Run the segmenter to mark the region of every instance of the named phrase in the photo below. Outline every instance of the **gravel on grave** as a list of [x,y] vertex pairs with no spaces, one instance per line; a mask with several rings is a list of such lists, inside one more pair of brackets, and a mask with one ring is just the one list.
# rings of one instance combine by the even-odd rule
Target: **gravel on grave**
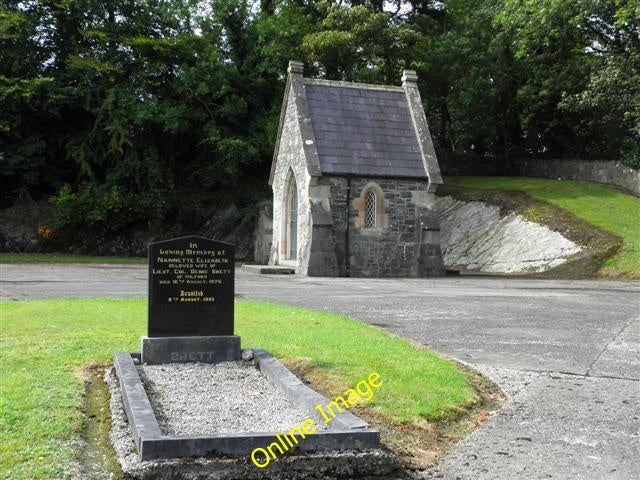
[[[277,432],[290,429],[310,417],[310,413],[288,400],[256,367],[244,361],[213,364],[197,363],[182,363],[155,365],[140,365],[138,369],[163,434],[168,435],[199,435],[217,433],[250,432]],[[325,430],[327,425],[314,423],[318,430]]]

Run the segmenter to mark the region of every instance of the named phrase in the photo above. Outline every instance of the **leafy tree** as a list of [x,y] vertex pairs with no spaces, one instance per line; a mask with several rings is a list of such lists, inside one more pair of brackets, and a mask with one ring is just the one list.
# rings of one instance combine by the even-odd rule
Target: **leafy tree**
[[640,8],[637,3],[620,0],[506,0],[503,8],[496,17],[496,24],[513,33],[516,45],[515,55],[527,69],[524,82],[519,92],[521,102],[525,107],[523,114],[528,143],[533,153],[561,156],[575,156],[615,158],[636,148],[640,130]]
[[130,0],[5,0],[0,7],[0,169],[2,206],[9,206],[18,192],[29,191],[36,200],[50,198],[55,211],[53,228],[71,242],[81,241],[89,232],[96,236],[126,233],[134,229],[187,231],[201,224],[215,209],[234,202],[250,213],[253,203],[269,194],[266,186],[289,59],[303,60],[308,75],[352,81],[398,84],[403,67],[418,70],[421,93],[435,140],[440,150],[515,158],[524,155],[623,159],[640,165],[640,6],[623,0],[416,0],[408,1],[334,0],[172,0],[141,2]]

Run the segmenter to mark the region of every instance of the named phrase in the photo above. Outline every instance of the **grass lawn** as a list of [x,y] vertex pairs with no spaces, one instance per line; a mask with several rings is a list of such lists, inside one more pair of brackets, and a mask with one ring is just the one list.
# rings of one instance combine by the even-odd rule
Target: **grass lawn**
[[[83,393],[82,368],[93,363],[109,363],[115,351],[133,351],[139,349],[139,337],[146,332],[146,300],[142,299],[41,300],[40,301],[0,302],[1,361],[0,478],[23,479],[64,478],[72,473],[78,449],[78,439],[83,426]],[[236,305],[236,333],[241,335],[243,347],[260,346],[289,362],[302,362],[319,372],[331,387],[325,394],[335,397],[376,370],[384,382],[366,408],[396,424],[424,419],[437,422],[451,419],[480,401],[464,374],[448,361],[388,333],[342,316],[257,302],[239,301]]]
[[147,258],[143,257],[120,257],[98,256],[74,255],[44,254],[26,254],[0,253],[0,263],[115,263],[143,264],[147,263]]
[[623,238],[623,245],[617,254],[606,260],[599,273],[604,276],[620,276],[634,278],[640,277],[640,199],[615,189],[590,182],[516,177],[446,177],[445,184],[473,189],[512,190],[522,191],[537,199],[549,202],[568,211],[593,225]]

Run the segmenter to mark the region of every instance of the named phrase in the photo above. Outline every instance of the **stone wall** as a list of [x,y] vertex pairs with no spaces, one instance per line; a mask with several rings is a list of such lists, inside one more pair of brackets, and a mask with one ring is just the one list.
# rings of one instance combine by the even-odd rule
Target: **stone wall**
[[439,152],[438,158],[443,175],[454,176],[514,176],[568,179],[590,181],[612,186],[622,189],[636,196],[640,196],[640,171],[625,165],[618,161],[606,160],[595,161],[581,160],[547,159],[513,159],[498,157],[481,157],[473,155]]
[[515,163],[515,171],[519,176],[568,179],[592,181],[620,188],[636,196],[640,196],[640,171],[624,165],[620,162],[614,161],[555,160],[523,159]]
[[[348,177],[325,176],[319,180],[319,184],[331,186],[331,208],[336,256],[339,276],[350,275],[356,277],[381,277],[418,276],[444,273],[442,266],[439,243],[439,227],[437,223],[437,215],[418,215],[425,210],[435,210],[435,203],[426,181],[403,179],[351,177],[350,190]],[[358,227],[358,211],[355,205],[363,190],[370,182],[375,182],[381,189],[384,194],[384,209],[388,224],[378,231],[369,231]],[[434,271],[416,272],[419,255],[425,252],[436,258]],[[418,218],[431,225],[423,225],[430,238],[421,238],[422,230],[416,226]],[[347,266],[347,219],[349,223],[348,244],[349,263]],[[427,246],[420,247],[427,240]],[[427,269],[432,269],[430,263]]]
[[255,238],[254,245],[253,260],[255,263],[264,265],[268,263],[271,251],[273,235],[273,215],[272,202],[270,201],[261,203],[258,207],[258,212],[254,237]]

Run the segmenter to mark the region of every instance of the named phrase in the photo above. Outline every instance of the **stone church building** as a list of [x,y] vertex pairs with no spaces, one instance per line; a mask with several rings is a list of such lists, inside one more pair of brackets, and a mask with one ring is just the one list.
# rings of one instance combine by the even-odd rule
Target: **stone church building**
[[419,94],[415,71],[404,70],[401,87],[342,82],[303,78],[303,63],[290,61],[278,133],[269,182],[273,190],[273,236],[269,264],[295,267],[297,274],[314,276],[407,277],[442,276],[444,271],[439,238],[438,216],[435,207],[435,192],[442,179]]

